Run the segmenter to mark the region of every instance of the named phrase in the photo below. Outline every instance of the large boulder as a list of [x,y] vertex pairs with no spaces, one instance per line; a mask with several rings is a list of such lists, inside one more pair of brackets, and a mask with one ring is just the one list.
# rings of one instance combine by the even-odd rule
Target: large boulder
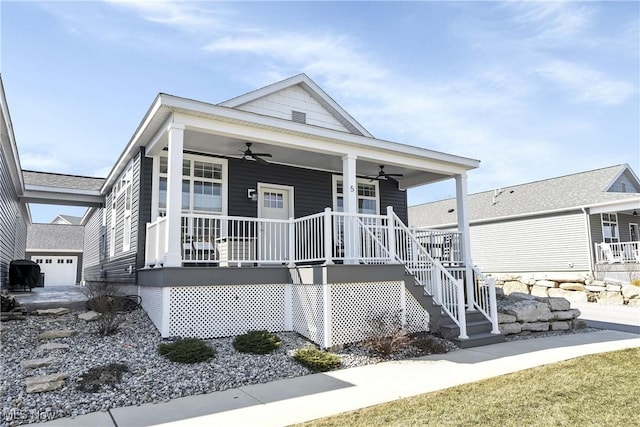
[[581,283],[569,282],[565,283],[561,283],[559,286],[560,289],[572,291],[584,291],[585,287],[585,285]]
[[24,384],[26,385],[26,392],[28,393],[41,392],[52,391],[60,388],[64,385],[64,381],[68,375],[64,373],[57,373],[55,374],[48,375],[29,377],[25,378]]
[[553,288],[558,287],[558,283],[554,281],[546,280],[540,280],[536,281],[535,285],[538,286],[549,288]]
[[516,292],[527,294],[529,293],[529,291],[528,286],[518,281],[506,281],[503,285],[503,290],[506,295]]
[[622,294],[625,299],[627,299],[640,298],[640,286],[628,285],[623,285],[621,289]]
[[548,289],[547,287],[535,285],[531,287],[531,295],[534,296],[544,298],[544,297],[548,297]]
[[640,298],[633,298],[635,299],[630,299],[628,302],[628,306],[631,307],[636,307],[640,308]]
[[550,297],[554,297],[565,298],[571,302],[588,302],[587,295],[585,292],[578,292],[555,288],[550,288],[548,291]]
[[525,322],[527,323],[522,323],[521,326],[522,331],[526,331],[539,332],[548,331],[550,327],[550,323],[548,322]]
[[607,284],[606,287],[606,291],[611,292],[621,292],[622,288],[622,285],[612,284]]
[[571,323],[566,321],[555,321],[557,322],[552,322],[550,325],[550,329],[554,331],[563,330],[567,330],[571,329]]
[[554,316],[551,312],[547,303],[545,303],[533,300],[522,300],[505,306],[500,310],[504,313],[515,316],[518,322],[536,322],[541,321],[545,322],[554,319]]
[[560,298],[556,297],[554,298],[548,298],[548,300],[547,301],[552,311],[560,311],[569,310],[570,308],[570,302],[565,298]]
[[517,320],[516,316],[500,312],[498,312],[498,323],[500,324],[513,323],[517,322]]
[[515,302],[523,300],[534,300],[537,298],[527,293],[518,292],[514,292],[508,295],[507,294],[507,299]]
[[599,292],[606,291],[606,286],[589,285],[585,285],[585,290],[592,292]]
[[597,297],[597,301],[599,304],[610,305],[624,305],[624,300],[622,294],[619,292],[612,292],[606,291],[604,292],[600,292]]
[[521,332],[522,328],[520,323],[505,323],[499,325],[499,330],[501,334],[506,335],[513,334],[517,334]]
[[553,313],[556,320],[570,320],[579,317],[581,313],[580,310],[576,309],[569,309],[571,310],[561,311],[554,311]]

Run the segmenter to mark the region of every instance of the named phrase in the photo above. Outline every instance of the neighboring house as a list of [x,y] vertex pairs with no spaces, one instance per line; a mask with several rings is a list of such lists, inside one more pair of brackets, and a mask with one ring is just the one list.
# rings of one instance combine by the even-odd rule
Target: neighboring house
[[29,224],[27,236],[26,258],[30,259],[40,265],[41,271],[44,275],[43,285],[47,287],[76,285],[80,282],[82,273],[82,255],[84,240],[84,227],[80,225],[70,225],[55,223],[49,224]]
[[[640,183],[637,176],[627,164],[613,166],[469,195],[469,218],[472,260],[486,273],[576,273],[595,274],[600,277],[613,271],[640,270]],[[409,207],[409,220],[411,225],[441,230],[456,230],[455,201],[450,199]]]
[[[465,230],[466,172],[479,166],[476,160],[377,139],[303,73],[216,105],[159,93],[102,186],[103,208],[90,208],[85,216],[84,277],[87,283],[100,282],[122,286],[136,285],[144,308],[163,335],[226,336],[252,329],[295,330],[325,347],[361,339],[368,317],[377,311],[400,312],[408,323],[424,323],[425,309],[415,302],[423,297],[422,287],[439,302],[457,325],[461,339],[466,339],[465,307],[479,307],[491,318],[488,301],[477,302],[470,279],[465,294],[457,277],[472,274],[465,233],[461,239],[456,278],[431,256],[406,227],[407,215],[406,189],[448,179],[456,179],[458,220]],[[415,295],[404,292],[414,288],[412,275],[421,287]]]
[[8,271],[9,263],[15,259],[23,259],[25,254],[27,227],[30,222],[30,214],[25,204],[19,201],[24,191],[24,185],[18,153],[3,84],[0,77],[0,221],[0,287],[4,288],[8,282]]
[[82,219],[82,217],[73,216],[69,215],[57,215],[51,222],[51,224],[72,225],[81,225]]

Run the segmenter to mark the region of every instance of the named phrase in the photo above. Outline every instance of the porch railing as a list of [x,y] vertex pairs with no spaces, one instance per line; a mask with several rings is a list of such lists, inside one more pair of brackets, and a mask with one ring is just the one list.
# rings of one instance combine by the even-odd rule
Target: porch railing
[[635,241],[633,242],[607,243],[595,243],[596,264],[602,264],[629,263],[640,263],[640,242]]
[[411,231],[420,244],[427,249],[430,255],[446,266],[452,266],[463,265],[464,261],[462,257],[461,244],[461,233],[456,231],[447,231],[427,228],[425,227],[410,227]]

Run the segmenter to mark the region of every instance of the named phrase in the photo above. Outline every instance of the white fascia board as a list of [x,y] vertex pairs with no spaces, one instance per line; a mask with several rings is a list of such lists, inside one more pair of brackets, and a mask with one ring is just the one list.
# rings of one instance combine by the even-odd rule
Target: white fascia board
[[5,153],[9,155],[11,160],[8,162],[10,175],[17,193],[20,196],[24,190],[24,182],[22,174],[22,170],[13,128],[3,83],[0,75],[0,113],[7,130],[7,141],[2,141],[5,148]]
[[45,248],[28,248],[24,250],[26,251],[24,252],[42,252],[63,253],[70,253],[81,254],[83,253],[83,249],[67,249]]
[[88,221],[88,220],[96,209],[99,209],[96,207],[91,207],[87,209],[80,222],[80,225],[85,226]]
[[45,186],[28,184],[25,186],[25,190],[30,191],[36,191],[50,193],[74,194],[81,195],[100,196],[100,190],[88,190],[68,188],[57,187]]
[[622,200],[602,203],[584,207],[589,209],[589,214],[608,213],[617,211],[621,211],[637,209],[640,210],[640,197],[639,197]]

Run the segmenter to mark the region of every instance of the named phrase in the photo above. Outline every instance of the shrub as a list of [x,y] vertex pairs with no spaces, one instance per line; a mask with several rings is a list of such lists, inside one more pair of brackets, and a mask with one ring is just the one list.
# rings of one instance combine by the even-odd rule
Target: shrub
[[339,368],[341,365],[340,357],[331,353],[322,351],[314,347],[308,347],[306,348],[298,349],[293,356],[295,360],[315,373],[320,372],[324,372]]
[[281,341],[278,336],[265,330],[253,330],[238,336],[234,339],[233,344],[234,348],[239,352],[257,354],[267,354],[280,347]]
[[440,338],[426,332],[419,332],[410,335],[411,339],[411,345],[419,349],[423,352],[427,354],[442,354],[447,353],[450,349],[451,343],[443,338]]
[[120,326],[125,320],[121,313],[124,308],[124,299],[120,294],[119,289],[102,282],[88,284],[84,291],[88,299],[86,305],[87,309],[92,310],[102,315],[94,322],[98,335],[105,336],[114,334],[119,330]]
[[364,345],[374,354],[385,358],[393,354],[401,352],[411,345],[411,339],[408,335],[402,324],[400,316],[401,311],[395,313],[383,312],[376,314],[369,315],[367,320],[369,328],[369,340],[365,341]]
[[121,381],[123,373],[128,372],[128,367],[124,364],[113,363],[108,365],[95,367],[90,369],[82,375],[76,388],[81,391],[92,393],[99,392],[103,386],[112,386],[119,383]]
[[171,343],[161,343],[158,348],[159,354],[166,357],[173,362],[182,363],[197,363],[206,361],[214,357],[216,353],[214,349],[208,345],[202,340],[195,338],[185,338]]

